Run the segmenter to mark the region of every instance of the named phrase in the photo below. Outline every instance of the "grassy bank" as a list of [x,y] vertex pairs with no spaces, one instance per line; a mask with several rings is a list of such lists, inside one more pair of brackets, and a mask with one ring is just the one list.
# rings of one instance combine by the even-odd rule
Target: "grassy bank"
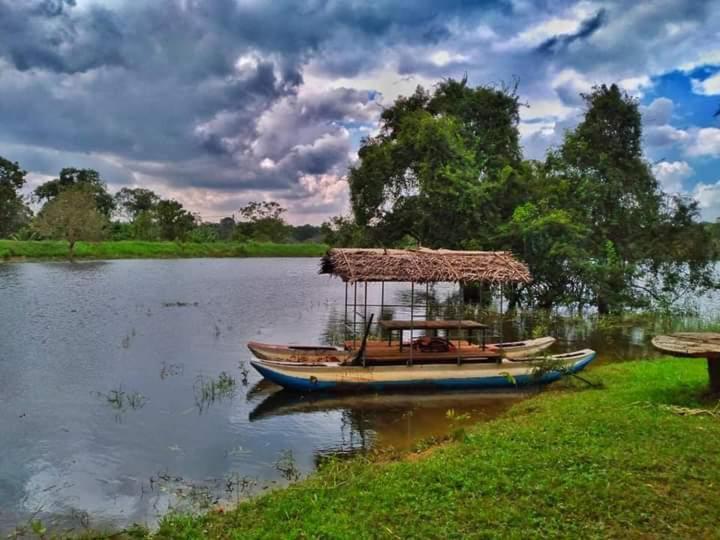
[[[123,241],[111,241],[94,243],[78,242],[75,247],[76,257],[84,259],[162,258],[223,257],[318,257],[325,253],[328,246],[321,244],[286,244],[246,242],[224,242],[202,243]],[[68,257],[68,243],[63,241],[22,241],[0,240],[0,259],[62,259]]]
[[462,439],[408,459],[384,463],[359,460],[330,463],[307,480],[240,505],[235,509],[196,517],[177,515],[166,517],[155,537],[162,538],[457,538],[477,537],[510,538],[544,537],[597,538],[720,537],[720,417],[685,411],[680,407],[711,409],[717,402],[702,401],[707,380],[706,367],[702,360],[664,360],[607,365],[591,371],[591,378],[602,381],[605,388],[546,393],[514,407],[504,418],[472,428]]

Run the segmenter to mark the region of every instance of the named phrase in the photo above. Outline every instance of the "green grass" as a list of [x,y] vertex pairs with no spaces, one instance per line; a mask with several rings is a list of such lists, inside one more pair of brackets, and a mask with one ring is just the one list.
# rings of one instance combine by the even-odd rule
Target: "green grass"
[[[199,516],[169,515],[163,521],[156,538],[518,538],[547,537],[586,538],[720,538],[720,418],[707,415],[679,415],[670,406],[703,408],[702,396],[707,384],[706,366],[702,360],[661,360],[601,366],[589,375],[604,382],[604,388],[548,392],[517,405],[503,418],[473,427],[461,442],[447,443],[416,459],[382,462],[359,459],[329,463],[307,480],[239,505],[236,509]],[[715,402],[704,402],[705,407],[716,406]]]
[[[90,259],[155,258],[214,257],[318,257],[325,253],[329,246],[322,244],[285,244],[250,242],[225,242],[203,243],[123,241],[122,241],[96,242],[77,242],[75,249],[77,258]],[[68,243],[63,241],[22,241],[0,240],[0,259],[63,259],[68,257]]]

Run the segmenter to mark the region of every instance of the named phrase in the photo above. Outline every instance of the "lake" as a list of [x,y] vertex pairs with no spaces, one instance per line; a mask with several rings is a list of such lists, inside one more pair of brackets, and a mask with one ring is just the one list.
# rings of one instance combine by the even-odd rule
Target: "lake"
[[[341,280],[319,275],[317,259],[198,259],[190,260],[130,260],[66,263],[0,263],[0,533],[6,533],[35,517],[57,528],[122,527],[137,522],[152,524],[170,508],[200,510],[219,500],[232,501],[295,479],[312,471],[325,458],[373,449],[407,449],[428,438],[445,436],[456,423],[448,419],[449,409],[474,421],[495,417],[524,396],[518,394],[458,393],[372,395],[318,399],[299,397],[262,382],[250,365],[246,341],[317,343],[341,340],[345,288]],[[508,339],[543,331],[561,337],[555,351],[594,347],[602,362],[649,355],[648,339],[657,322],[606,324],[575,318],[502,317],[485,313],[496,334]],[[409,303],[409,285],[396,284],[385,287],[385,297],[398,304]],[[441,305],[456,292],[452,286],[437,286],[431,292]],[[378,302],[377,292],[371,286],[369,301]],[[408,311],[396,308],[396,318]]]

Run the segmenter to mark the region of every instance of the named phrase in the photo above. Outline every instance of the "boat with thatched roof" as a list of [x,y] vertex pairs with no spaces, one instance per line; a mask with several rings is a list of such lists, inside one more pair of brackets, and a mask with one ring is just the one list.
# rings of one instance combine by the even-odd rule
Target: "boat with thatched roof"
[[[251,364],[265,376],[279,383],[289,376],[287,370],[293,365],[303,373],[325,373],[352,368],[352,373],[360,373],[356,369],[372,369],[381,376],[373,384],[395,384],[396,378],[402,372],[401,384],[409,384],[414,380],[432,380],[434,385],[441,385],[449,366],[463,367],[447,380],[465,379],[476,381],[490,377],[496,382],[510,362],[539,354],[554,343],[554,338],[549,337],[517,342],[486,343],[487,325],[471,320],[439,320],[415,319],[415,285],[439,282],[481,283],[491,287],[512,283],[529,283],[531,278],[527,267],[507,252],[434,250],[421,248],[409,250],[389,249],[335,249],[328,250],[321,262],[320,273],[338,277],[345,282],[345,327],[353,337],[344,341],[344,347],[277,345],[252,342],[247,345],[259,361]],[[378,308],[381,315],[385,307],[384,282],[410,282],[410,320],[379,320],[376,325],[381,339],[368,341],[374,314],[367,309]],[[367,302],[367,286],[373,282],[381,285],[381,303],[377,305]],[[527,366],[511,363],[512,369],[523,376],[537,361],[530,359]],[[345,387],[348,381],[334,379],[334,375],[326,382]],[[358,284],[364,284],[364,299],[358,302]],[[361,375],[353,375],[353,380],[362,381],[368,378]],[[298,382],[293,382],[290,387],[298,387]],[[393,335],[399,335],[394,344]],[[358,334],[359,325],[364,332]],[[352,303],[349,295],[352,286]]]

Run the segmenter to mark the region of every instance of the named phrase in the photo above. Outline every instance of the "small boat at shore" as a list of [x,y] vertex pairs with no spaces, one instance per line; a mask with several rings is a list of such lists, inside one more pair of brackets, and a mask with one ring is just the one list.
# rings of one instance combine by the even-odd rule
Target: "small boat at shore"
[[250,350],[256,358],[263,360],[283,362],[294,362],[298,363],[311,364],[333,362],[343,363],[349,360],[353,355],[351,351],[336,347],[328,346],[275,345],[251,341],[247,345]]
[[[255,342],[249,342],[248,347],[257,359],[283,362],[310,363],[312,364],[332,362],[349,363],[354,357],[352,346],[353,341],[348,341],[345,348],[323,346],[278,345]],[[472,358],[478,356],[500,356],[511,359],[520,359],[536,356],[555,343],[556,339],[551,336],[522,341],[486,344],[484,349],[478,345],[474,345],[467,341],[449,341],[448,349],[461,352],[463,358]],[[378,340],[368,340],[365,345],[369,359],[385,357],[389,357],[388,352],[380,349],[388,349],[387,342]],[[405,344],[406,350],[410,349],[409,344]],[[454,354],[447,355],[452,359]],[[416,352],[415,358],[419,358]]]
[[[476,388],[514,388],[522,386],[547,384],[557,380],[565,374],[576,373],[585,368],[595,357],[596,353],[589,348],[575,352],[522,360],[499,359],[495,361],[452,364],[435,363],[407,365],[377,365],[371,366],[347,365],[337,362],[302,363],[265,360],[251,361],[251,365],[265,378],[288,389],[307,392],[318,391],[378,391],[388,389],[428,388],[447,389]],[[550,365],[549,369],[542,368]]]

